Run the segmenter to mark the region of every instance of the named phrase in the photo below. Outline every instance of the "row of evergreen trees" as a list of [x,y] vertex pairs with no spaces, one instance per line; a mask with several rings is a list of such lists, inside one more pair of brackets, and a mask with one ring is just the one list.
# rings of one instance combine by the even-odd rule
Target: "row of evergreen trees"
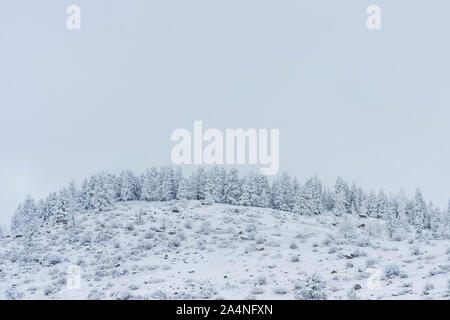
[[363,215],[387,220],[391,235],[397,226],[406,223],[421,229],[434,229],[449,225],[450,213],[450,202],[448,212],[442,212],[431,203],[427,204],[418,188],[413,199],[408,199],[403,193],[387,196],[382,190],[377,193],[365,191],[355,184],[350,185],[341,178],[338,178],[333,190],[325,189],[317,177],[310,178],[302,184],[296,179],[285,173],[281,175],[271,183],[266,176],[251,171],[241,179],[235,167],[228,171],[221,167],[214,167],[208,170],[199,167],[189,178],[183,177],[181,169],[164,166],[159,169],[151,168],[139,176],[128,170],[118,175],[106,173],[99,173],[85,180],[79,190],[73,182],[58,192],[54,192],[37,203],[30,196],[20,205],[13,217],[11,229],[17,233],[35,230],[43,222],[66,223],[73,219],[78,211],[92,209],[101,211],[119,201],[143,200],[148,201],[169,201],[175,199],[190,199],[237,205],[272,208],[279,210],[295,212],[301,215],[318,215],[325,211],[331,211],[338,216],[345,214]]

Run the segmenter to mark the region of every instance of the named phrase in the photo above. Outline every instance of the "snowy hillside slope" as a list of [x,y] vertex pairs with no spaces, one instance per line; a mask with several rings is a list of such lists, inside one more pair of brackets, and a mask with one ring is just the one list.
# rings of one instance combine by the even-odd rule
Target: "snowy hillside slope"
[[[146,202],[141,201],[117,202],[112,209],[103,212],[83,211],[76,215],[76,220],[63,224],[40,226],[34,237],[11,235],[0,239],[0,299],[291,299],[314,298],[341,299],[449,299],[450,259],[450,242],[442,240],[434,240],[425,233],[417,235],[412,230],[400,241],[386,240],[384,220],[348,215],[336,217],[330,213],[314,216],[301,216],[294,213],[268,209],[204,203],[197,201]],[[80,271],[80,286],[75,288],[67,285],[74,269]]]

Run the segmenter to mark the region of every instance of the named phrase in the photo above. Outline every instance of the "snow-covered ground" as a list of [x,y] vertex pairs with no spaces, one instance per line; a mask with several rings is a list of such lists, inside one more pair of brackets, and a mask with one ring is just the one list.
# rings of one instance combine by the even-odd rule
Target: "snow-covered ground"
[[[375,219],[347,215],[336,217],[329,213],[317,216],[300,216],[293,213],[266,209],[213,204],[208,206],[197,201],[147,202],[118,202],[114,208],[104,212],[84,211],[75,215],[75,223],[41,226],[33,238],[10,236],[0,239],[0,299],[228,299],[284,299],[305,298],[305,288],[325,294],[328,299],[449,299],[450,259],[450,242],[433,239],[425,233],[418,235],[412,230],[396,241],[386,239],[384,221]],[[316,287],[311,289],[311,277],[318,280]]]

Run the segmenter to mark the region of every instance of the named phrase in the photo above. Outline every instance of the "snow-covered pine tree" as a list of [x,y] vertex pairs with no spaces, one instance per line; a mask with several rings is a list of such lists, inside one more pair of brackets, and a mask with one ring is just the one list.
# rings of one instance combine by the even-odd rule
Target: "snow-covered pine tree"
[[98,211],[102,211],[106,208],[114,204],[116,196],[116,188],[115,188],[113,176],[105,173],[100,173],[91,177],[87,183],[83,183],[83,190],[82,192],[86,209],[95,209]]
[[241,196],[241,185],[242,183],[239,177],[237,169],[233,168],[231,168],[228,173],[226,177],[226,180],[224,184],[224,193],[223,202],[227,204],[231,204],[234,205],[238,204],[239,200]]
[[338,197],[342,203],[338,205],[342,206],[342,204],[345,208],[345,212],[350,213],[351,213],[351,201],[350,197],[351,197],[348,185],[341,177],[338,177],[334,188],[334,199],[335,201]]
[[257,173],[256,172],[254,179],[255,179],[256,193],[257,196],[253,198],[252,202],[254,206],[259,207],[264,207],[266,208],[270,206],[270,185],[267,176]]
[[385,218],[387,214],[388,206],[388,200],[383,190],[380,190],[377,197],[376,204],[376,218]]
[[69,192],[67,188],[64,188],[59,191],[57,198],[58,200],[58,206],[57,211],[53,216],[53,218],[54,222],[59,223],[67,223],[67,222],[69,218],[68,211],[69,211],[72,204],[71,194]]
[[333,192],[328,189],[329,188],[324,188],[322,195],[322,201],[324,208],[324,210],[328,211],[332,211],[333,210],[334,202],[333,197]]
[[28,195],[23,203],[19,205],[12,219],[11,229],[14,233],[18,234],[22,234],[30,236],[35,233],[40,223],[38,207],[36,205],[34,200]]
[[254,181],[253,177],[254,173],[250,171],[250,173],[246,175],[243,179],[241,189],[241,194],[239,200],[239,205],[246,206],[252,206],[252,194],[255,190],[256,188],[254,185]]
[[322,201],[322,185],[319,179],[315,176],[311,177],[313,178],[308,179],[306,183],[305,184],[307,187],[308,192],[307,192],[310,205],[309,205],[311,213],[317,215],[322,213],[324,209],[324,207]]
[[308,192],[306,184],[303,186],[299,186],[296,193],[294,202],[293,211],[294,212],[301,215],[307,215],[311,214],[311,212],[308,201]]
[[189,180],[184,178],[183,177],[179,183],[177,195],[177,199],[180,200],[186,200],[193,199],[192,189],[189,183]]
[[285,211],[292,211],[294,204],[294,187],[292,182],[292,178],[287,173],[283,173],[278,180],[277,186],[278,190],[271,190],[276,192],[274,196],[277,209]]
[[345,193],[341,192],[339,192],[334,194],[334,199],[333,214],[336,216],[341,216],[345,213],[347,212],[346,205],[346,198]]
[[278,195],[280,191],[280,185],[279,178],[278,178],[274,181],[273,182],[271,188],[270,197],[271,201],[271,208],[278,210],[280,210],[281,207],[280,198]]
[[59,216],[60,217],[64,215],[60,198],[56,192],[51,192],[47,198],[46,201],[46,207],[47,211],[46,212],[44,221],[52,220],[53,221],[57,220]]
[[169,166],[164,166],[160,168],[159,177],[159,189],[158,193],[159,197],[159,201],[169,201],[175,199],[176,193],[175,195],[174,175],[173,168]]
[[350,203],[351,213],[356,215],[361,213],[361,208],[364,196],[364,195],[361,188],[354,183],[353,182],[350,188]]
[[208,200],[218,203],[222,203],[224,198],[224,184],[226,180],[226,171],[222,168],[215,166],[208,171],[206,175],[206,179],[205,192],[209,194],[211,198]]
[[414,215],[414,223],[417,227],[421,228],[425,228],[427,225],[426,218],[427,220],[427,210],[426,205],[421,192],[419,188],[417,188],[416,191],[414,199],[414,209],[413,207],[414,212],[413,217]]
[[150,201],[157,201],[158,199],[158,176],[159,178],[158,170],[154,167],[151,168],[146,170],[144,174],[142,175],[141,176],[141,200]]
[[426,223],[425,227],[431,230],[433,234],[436,238],[441,237],[442,237],[442,235],[446,233],[446,223],[444,219],[444,217],[439,209],[440,208],[435,207],[431,201],[430,200],[427,210]]
[[180,166],[177,166],[174,172],[174,183],[175,199],[178,199],[179,186],[183,178],[182,170]]
[[126,170],[121,173],[118,179],[119,190],[118,195],[118,201],[127,201],[136,200],[140,199],[140,186],[139,179],[135,176],[133,172],[129,170]]
[[205,198],[206,175],[205,171],[202,166],[192,173],[192,174],[190,178],[190,184],[192,188],[193,192],[193,196],[195,200],[204,200]]
[[370,217],[372,217],[376,218],[378,215],[378,199],[375,193],[371,190],[367,196],[364,203],[364,214]]
[[395,235],[397,230],[400,226],[401,225],[400,218],[400,207],[398,199],[396,197],[392,197],[388,204],[386,212],[387,213],[383,216],[386,220],[386,225],[389,237],[392,239]]

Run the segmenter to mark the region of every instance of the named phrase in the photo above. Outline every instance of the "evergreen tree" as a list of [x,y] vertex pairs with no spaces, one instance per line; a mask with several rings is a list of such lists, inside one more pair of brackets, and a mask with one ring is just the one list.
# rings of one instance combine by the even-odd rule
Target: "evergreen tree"
[[325,210],[330,211],[334,210],[333,209],[334,203],[334,197],[333,192],[331,192],[328,188],[324,188],[324,190],[322,194],[322,202]]
[[[348,185],[341,177],[338,177],[334,188],[334,200],[335,202],[338,198],[341,203],[337,204],[341,207],[343,206],[345,208],[345,212],[350,213],[351,213],[351,197]],[[336,205],[336,203],[333,204]]]
[[181,200],[185,199],[183,200],[193,199],[192,189],[187,179],[182,178],[180,182],[179,183],[177,195],[177,199]]
[[224,191],[223,202],[227,204],[231,204],[234,205],[238,204],[239,201],[241,196],[241,180],[239,179],[238,172],[235,168],[231,168],[226,177],[226,180],[224,184]]
[[173,170],[171,167],[163,166],[165,167],[161,167],[159,175],[159,186],[160,186],[158,191],[159,201],[169,201],[175,199],[176,194],[175,193],[174,174]]
[[422,228],[427,226],[427,210],[426,205],[421,192],[419,188],[417,188],[415,195],[414,202],[414,206],[413,208],[414,212],[413,217],[414,215],[414,224],[418,227]]
[[334,196],[334,200],[333,213],[335,216],[340,216],[347,212],[346,203],[346,197],[344,192],[335,192]]
[[25,234],[30,236],[36,232],[37,228],[40,223],[38,207],[36,205],[34,200],[28,195],[24,202],[19,205],[12,219],[11,230],[18,234]]
[[255,189],[255,194],[252,199],[253,205],[253,206],[260,207],[264,207],[266,208],[270,206],[270,185],[268,180],[266,176],[258,173],[256,173],[254,177],[255,183],[254,181]]
[[101,173],[91,177],[88,182],[84,182],[82,188],[83,202],[85,209],[95,209],[98,211],[102,211],[106,208],[114,204],[116,196],[116,188],[115,188],[113,176],[105,173]]
[[291,177],[287,173],[283,173],[279,179],[277,186],[278,190],[273,190],[272,192],[276,191],[275,196],[275,202],[277,205],[277,209],[284,211],[291,211],[293,210],[295,194],[294,196],[294,189]]
[[294,204],[293,211],[301,215],[307,215],[311,214],[311,211],[308,203],[307,186],[305,185],[303,186],[298,188],[297,192],[296,192]]
[[254,180],[251,176],[255,174],[251,172],[248,175],[243,178],[241,189],[241,194],[239,200],[239,205],[246,206],[252,206],[252,194],[255,190],[256,188],[254,185]]
[[178,195],[179,189],[180,184],[183,179],[182,170],[180,166],[177,166],[175,170],[174,177],[174,187],[175,193],[174,195],[176,199],[179,199]]
[[132,171],[126,170],[121,173],[118,179],[119,192],[118,193],[118,201],[129,201],[136,200],[140,199],[140,186],[139,179],[134,175]]
[[206,173],[202,167],[200,167],[194,172],[192,174],[190,178],[190,184],[192,188],[193,192],[193,195],[194,199],[199,200],[204,200],[205,198],[206,175]]
[[159,177],[158,170],[154,167],[150,169],[147,169],[145,173],[141,176],[141,200],[150,201],[155,201],[159,200],[158,197],[159,182],[158,179]]
[[383,218],[386,217],[388,208],[388,202],[387,198],[385,194],[382,190],[380,190],[376,201],[376,210],[375,217],[379,218]]
[[207,173],[206,178],[205,191],[210,195],[211,201],[218,203],[222,203],[224,198],[224,186],[226,179],[226,171],[222,168],[218,168],[217,166],[210,169]]
[[393,238],[397,230],[400,226],[401,225],[400,218],[400,206],[399,202],[397,198],[392,198],[388,205],[386,212],[384,216],[387,219],[386,224],[388,232],[388,234],[391,239]]

